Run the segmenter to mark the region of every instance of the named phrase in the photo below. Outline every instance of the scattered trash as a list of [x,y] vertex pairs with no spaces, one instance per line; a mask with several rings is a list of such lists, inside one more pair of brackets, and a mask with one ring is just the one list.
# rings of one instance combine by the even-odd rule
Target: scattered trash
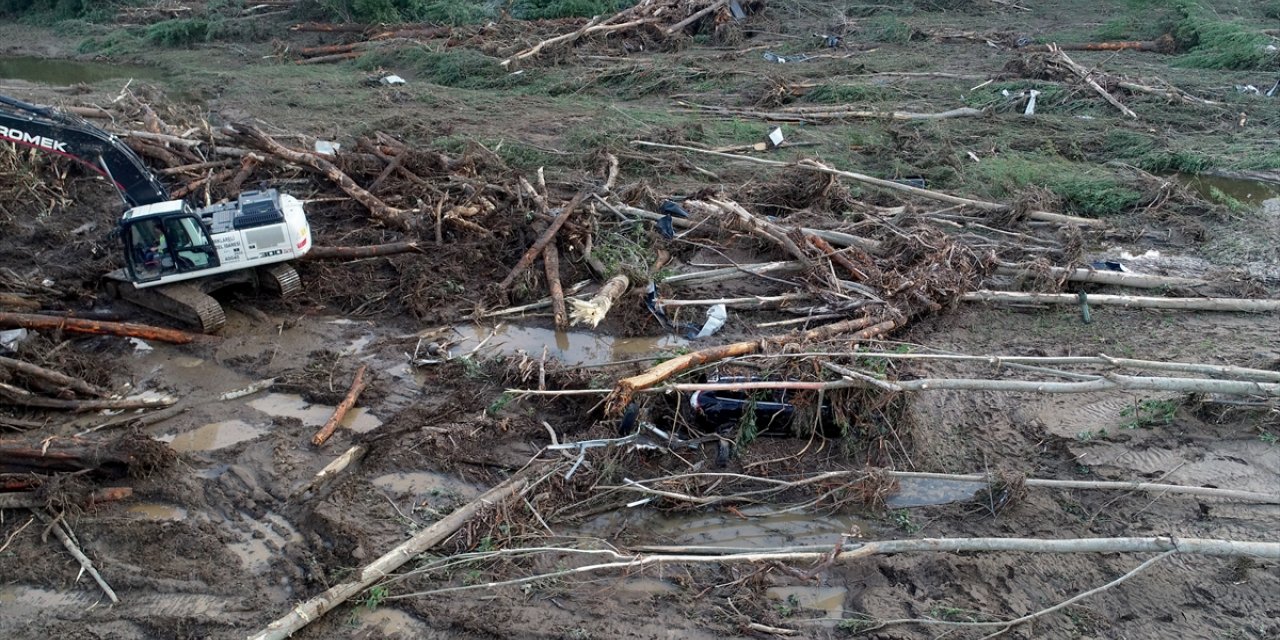
[[826,48],[837,48],[842,45],[842,36],[819,34],[814,34],[814,36],[823,40],[823,46]]
[[399,76],[394,74],[381,77],[380,82],[385,85],[402,85],[406,84],[406,80]]
[[781,127],[777,127],[768,134],[769,142],[776,148],[781,146],[784,141],[784,136],[782,132]]
[[335,156],[338,152],[340,150],[341,144],[336,142],[324,140],[316,140],[314,144],[314,149],[316,153],[329,156]]
[[[748,411],[754,412],[757,434],[784,437],[792,435],[791,425],[797,408],[790,400],[794,394],[785,390],[768,391],[696,391],[689,398],[689,405],[693,410],[696,423],[709,431],[723,433],[736,427]],[[710,384],[735,384],[763,381],[759,378],[743,376],[710,376],[706,382]],[[824,434],[838,432],[833,423],[833,415],[829,403],[823,402],[820,419]]]
[[730,0],[729,7],[732,16],[737,20],[745,19],[747,14],[738,0]]
[[1029,93],[1029,97],[1027,105],[1024,112],[1024,116],[1031,116],[1035,114],[1036,103],[1038,95],[1040,95],[1040,91],[1032,89]]
[[717,304],[710,307],[706,312],[707,318],[703,326],[699,332],[691,338],[695,340],[710,337],[723,327],[727,320],[727,310],[725,304]]
[[19,328],[14,330],[0,331],[0,348],[9,351],[16,351],[18,345],[27,339],[29,334],[26,328]]
[[656,226],[660,234],[667,239],[674,239],[676,236],[672,216],[670,214],[665,215],[656,222]]
[[659,212],[665,214],[676,217],[686,219],[689,217],[688,212],[675,202],[669,199],[663,201],[659,208]]
[[1031,38],[1023,36],[1018,38],[1015,43],[1017,48],[1021,48],[1029,46],[1034,43]]
[[1255,86],[1251,84],[1246,85],[1235,85],[1235,90],[1239,93],[1250,95],[1262,95],[1262,92]]
[[1130,271],[1121,262],[1112,260],[1099,260],[1091,263],[1092,268],[1103,271],[1126,272]]
[[812,57],[803,53],[788,57],[781,56],[771,52],[764,52],[763,57],[766,61],[781,64],[803,62],[808,60]]
[[922,189],[927,188],[927,182],[925,178],[921,177],[911,177],[909,178],[893,179],[892,182]]
[[1280,80],[1277,80],[1271,89],[1267,91],[1265,95],[1268,97],[1275,97],[1280,89]]
[[134,347],[136,353],[146,353],[154,350],[154,348],[148,343],[136,337],[130,337],[129,341]]

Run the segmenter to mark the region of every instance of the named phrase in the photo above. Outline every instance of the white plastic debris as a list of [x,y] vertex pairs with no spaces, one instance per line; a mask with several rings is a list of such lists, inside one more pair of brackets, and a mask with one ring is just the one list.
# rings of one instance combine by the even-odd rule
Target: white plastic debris
[[135,348],[135,353],[146,353],[152,351],[153,347],[148,343],[138,338],[130,338],[129,341]]
[[314,149],[316,153],[323,155],[334,156],[340,149],[341,144],[336,142],[324,140],[316,140],[314,144]]
[[407,83],[407,81],[398,75],[390,74],[379,79],[381,83],[387,85],[403,85]]
[[1246,85],[1236,85],[1235,88],[1236,91],[1243,94],[1256,95],[1261,95],[1261,91],[1255,86],[1251,84]]
[[774,147],[780,146],[784,141],[784,136],[780,127],[777,127],[768,134],[768,138]]
[[41,281],[42,286],[47,287],[52,287],[56,284],[54,280],[46,278]]
[[1036,103],[1038,95],[1040,95],[1040,91],[1032,89],[1029,93],[1029,98],[1028,103],[1024,112],[1024,115],[1031,116],[1035,114]]
[[24,327],[6,331],[0,331],[0,348],[10,351],[16,350],[17,346],[28,338],[28,331]]
[[712,336],[724,325],[727,320],[727,310],[724,304],[717,304],[710,307],[707,311],[707,319],[699,333],[695,337],[695,339],[700,339]]

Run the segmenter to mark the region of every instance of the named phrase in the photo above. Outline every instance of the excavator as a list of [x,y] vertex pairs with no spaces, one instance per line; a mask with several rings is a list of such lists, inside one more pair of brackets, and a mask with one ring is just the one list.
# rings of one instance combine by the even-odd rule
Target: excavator
[[0,140],[71,159],[111,182],[127,206],[115,230],[123,245],[124,267],[108,274],[104,280],[108,294],[165,315],[210,334],[226,323],[222,305],[209,293],[233,284],[249,284],[286,298],[300,290],[299,275],[287,262],[304,256],[311,248],[310,228],[301,201],[273,189],[242,192],[232,201],[196,209],[182,199],[173,199],[163,184],[147,169],[142,159],[116,136],[79,117],[0,95]]

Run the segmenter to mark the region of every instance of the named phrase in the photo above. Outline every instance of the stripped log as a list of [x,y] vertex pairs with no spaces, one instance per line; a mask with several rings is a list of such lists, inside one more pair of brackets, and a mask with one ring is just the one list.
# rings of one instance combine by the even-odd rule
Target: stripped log
[[35,330],[58,331],[99,335],[110,335],[177,344],[189,344],[194,342],[212,340],[211,336],[199,335],[171,329],[128,323],[121,323],[35,314],[0,313],[0,328],[25,328]]
[[69,389],[82,396],[95,397],[104,397],[108,395],[106,391],[77,378],[23,361],[0,356],[0,368],[7,368],[53,384],[59,387]]
[[1122,103],[1099,84],[1092,76],[1090,72],[1075,62],[1055,44],[1049,44],[1049,50],[1063,65],[1108,102],[1114,106],[1126,116],[1133,119],[1137,119],[1138,115]]
[[314,246],[308,253],[303,256],[303,260],[352,260],[372,258],[420,251],[419,243],[414,241],[357,247],[342,247]]
[[995,271],[996,275],[1015,277],[1036,277],[1044,274],[1054,278],[1075,282],[1104,284],[1134,288],[1154,289],[1167,288],[1191,288],[1209,285],[1207,281],[1197,279],[1081,268],[1071,269],[1056,267],[1034,267],[1003,263]]
[[569,320],[562,283],[560,278],[559,263],[560,265],[559,250],[554,243],[549,243],[543,251],[543,259],[556,329],[562,331],[569,329]]
[[295,64],[302,65],[308,65],[332,63],[359,58],[364,53],[357,51],[348,52],[308,58],[297,60]]
[[[168,459],[149,454],[170,451],[167,445],[148,439],[125,438],[113,441],[87,440],[72,438],[50,438],[36,441],[28,438],[20,440],[0,440],[0,473],[13,474],[39,474],[46,475],[58,473],[87,472],[96,479],[116,480],[147,471],[147,469],[136,469],[140,465],[153,467],[167,463]],[[140,459],[139,452],[144,454]]]
[[454,511],[363,568],[352,580],[338,584],[305,602],[294,606],[290,612],[250,637],[249,640],[285,640],[308,624],[387,576],[401,566],[445,540],[483,509],[500,502],[522,490],[528,484],[525,475],[516,475],[489,490],[471,502]]
[[573,197],[563,210],[552,222],[547,229],[523,255],[512,270],[498,285],[499,290],[506,290],[520,274],[530,267],[548,245],[554,240],[557,233],[588,194],[587,190],[583,190]]
[[368,364],[360,366],[356,373],[352,384],[347,394],[339,405],[335,409],[332,415],[319,431],[313,436],[312,443],[316,446],[322,446],[333,434],[342,420],[358,400],[359,395],[366,388],[364,377]]
[[[1233,312],[1268,313],[1280,312],[1280,299],[1196,298],[1173,298],[1093,294],[1087,296],[1087,303],[1091,305],[1117,306],[1131,308]],[[963,294],[960,300],[968,302],[990,302],[994,303],[1078,305],[1081,301],[1079,295],[1067,293],[1039,293],[981,290]]]
[[5,308],[15,309],[23,311],[35,311],[40,309],[42,305],[38,302],[16,294],[0,293],[0,307]]
[[[7,509],[32,508],[40,508],[48,505],[50,501],[47,496],[41,496],[39,492],[18,492],[16,493],[0,493],[0,508]],[[133,487],[108,487],[93,491],[81,503],[90,507],[95,504],[122,501],[133,496]]]
[[1055,45],[1059,50],[1080,51],[1118,51],[1131,50],[1171,54],[1176,51],[1176,43],[1171,36],[1167,35],[1155,40],[1147,41],[1124,41],[1035,45],[1021,47],[1018,51],[1033,52],[1052,52]]
[[294,501],[304,496],[308,493],[322,491],[340,474],[354,463],[359,462],[368,451],[368,445],[355,445],[329,463],[323,468],[306,484],[300,487],[290,494],[289,500]]
[[288,28],[292,31],[332,33],[363,33],[371,29],[369,25],[353,23],[330,23],[304,22],[292,25]]

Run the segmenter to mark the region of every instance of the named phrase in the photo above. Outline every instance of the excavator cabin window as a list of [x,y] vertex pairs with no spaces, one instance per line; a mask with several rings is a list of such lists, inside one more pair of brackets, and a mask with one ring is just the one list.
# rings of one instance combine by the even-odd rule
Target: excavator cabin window
[[129,225],[129,260],[136,281],[149,281],[181,272],[197,271],[218,266],[216,252],[202,225],[192,216],[175,216],[137,221]]

